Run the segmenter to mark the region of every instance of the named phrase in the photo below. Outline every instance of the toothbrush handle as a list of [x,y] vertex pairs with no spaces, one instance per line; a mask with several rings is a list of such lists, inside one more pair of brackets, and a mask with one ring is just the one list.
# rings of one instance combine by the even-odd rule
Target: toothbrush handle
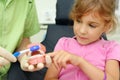
[[28,49],[20,51],[13,53],[14,56],[17,57],[21,54],[25,53],[26,52],[31,51],[32,52],[40,49],[40,47],[38,46],[34,46],[30,47],[30,49]]

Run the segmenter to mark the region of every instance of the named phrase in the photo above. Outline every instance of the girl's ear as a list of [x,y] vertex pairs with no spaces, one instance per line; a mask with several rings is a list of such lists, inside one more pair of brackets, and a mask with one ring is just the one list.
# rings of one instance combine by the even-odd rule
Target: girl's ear
[[105,26],[105,33],[109,33],[112,29],[112,26],[113,24],[109,22],[109,24],[108,22]]

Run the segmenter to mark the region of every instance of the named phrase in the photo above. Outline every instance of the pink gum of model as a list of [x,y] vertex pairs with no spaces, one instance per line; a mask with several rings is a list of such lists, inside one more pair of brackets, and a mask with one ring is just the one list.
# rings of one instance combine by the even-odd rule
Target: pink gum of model
[[34,51],[33,53],[32,51],[32,55],[29,59],[28,62],[30,65],[34,65],[39,63],[43,63],[44,65],[45,61],[45,56],[43,54],[45,53],[42,52],[41,54],[41,51]]

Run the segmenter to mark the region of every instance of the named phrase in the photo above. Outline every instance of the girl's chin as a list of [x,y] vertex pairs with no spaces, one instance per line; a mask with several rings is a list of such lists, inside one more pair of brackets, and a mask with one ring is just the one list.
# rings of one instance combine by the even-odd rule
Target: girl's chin
[[82,40],[82,41],[77,39],[78,43],[82,45],[86,45],[90,43],[87,42]]
[[78,41],[79,44],[84,45],[90,44],[87,42]]

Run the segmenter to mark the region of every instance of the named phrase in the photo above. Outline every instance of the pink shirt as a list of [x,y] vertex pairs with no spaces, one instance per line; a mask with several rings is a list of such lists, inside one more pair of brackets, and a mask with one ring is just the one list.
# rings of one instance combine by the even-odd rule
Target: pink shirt
[[[87,45],[82,45],[77,42],[74,38],[70,38],[64,37],[60,39],[56,45],[55,50],[55,51],[58,50],[64,50],[69,52],[73,54],[75,54],[81,57],[82,57],[88,61],[92,64],[104,71],[105,65],[105,61],[109,59],[114,59],[120,61],[120,44],[116,43],[118,42],[113,41],[109,41],[102,39],[91,44]],[[82,71],[79,67],[69,64],[66,69],[62,69],[59,75],[59,80],[89,80],[88,78]]]

